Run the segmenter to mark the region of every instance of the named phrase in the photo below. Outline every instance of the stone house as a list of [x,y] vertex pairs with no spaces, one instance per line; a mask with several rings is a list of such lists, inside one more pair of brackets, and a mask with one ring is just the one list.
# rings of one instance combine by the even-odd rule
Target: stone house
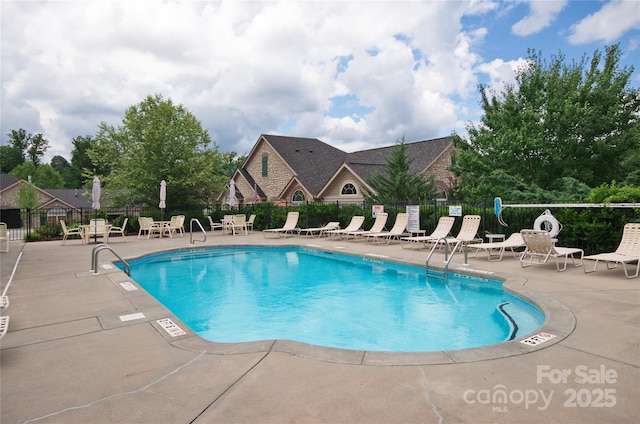
[[[336,201],[346,203],[363,201],[364,197],[363,189],[372,190],[367,182],[376,171],[385,172],[385,159],[396,145],[385,147],[348,153],[327,144],[317,139],[269,135],[262,134],[258,139],[241,168],[237,170],[233,177],[236,189],[236,198],[239,204],[249,204],[257,201],[284,202],[293,203],[307,201]],[[446,199],[454,181],[453,173],[447,170],[452,163],[455,148],[449,137],[406,143],[408,157],[413,158],[411,165],[411,172],[434,177],[439,198]]]
[[[45,222],[55,223],[62,219],[78,219],[84,214],[91,210],[91,191],[87,189],[43,189],[33,186],[36,192],[37,204],[36,209],[40,210],[38,216],[33,216],[31,226],[38,226]],[[22,186],[29,183],[24,180],[19,180],[8,174],[0,174],[0,221],[7,223],[9,228],[20,228],[22,224],[17,200]],[[110,197],[108,193],[101,193],[101,207],[110,207]]]

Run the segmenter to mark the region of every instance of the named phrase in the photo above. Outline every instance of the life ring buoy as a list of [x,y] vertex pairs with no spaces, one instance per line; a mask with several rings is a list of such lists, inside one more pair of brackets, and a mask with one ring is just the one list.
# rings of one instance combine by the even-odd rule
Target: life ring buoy
[[536,219],[534,223],[534,230],[542,230],[543,223],[545,227],[544,230],[549,232],[551,237],[553,238],[557,237],[560,232],[562,227],[558,220],[553,216],[549,210],[544,210],[546,211]]

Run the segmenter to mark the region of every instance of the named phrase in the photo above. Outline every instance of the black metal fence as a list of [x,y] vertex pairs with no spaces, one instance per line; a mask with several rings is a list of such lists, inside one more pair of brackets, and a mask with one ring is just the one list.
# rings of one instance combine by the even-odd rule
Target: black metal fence
[[70,226],[88,223],[91,218],[104,218],[118,227],[128,217],[127,232],[134,234],[138,232],[138,216],[148,216],[158,220],[165,220],[173,215],[184,214],[188,223],[193,218],[199,219],[205,229],[209,228],[209,215],[214,222],[220,222],[224,215],[242,213],[248,216],[256,214],[254,229],[258,231],[263,229],[281,227],[289,211],[297,211],[301,214],[297,225],[302,228],[321,226],[330,221],[339,221],[344,228],[354,215],[365,215],[364,229],[372,226],[374,205],[388,213],[388,229],[392,226],[397,214],[406,211],[407,206],[417,206],[419,211],[419,226],[427,235],[432,232],[441,216],[459,215],[451,234],[457,234],[464,215],[481,215],[479,235],[483,237],[493,233],[510,234],[525,228],[532,228],[537,217],[548,208],[562,225],[562,230],[559,236],[559,245],[583,248],[588,253],[615,250],[620,239],[624,223],[639,221],[640,207],[599,207],[592,205],[534,205],[530,207],[504,208],[499,219],[496,213],[493,200],[451,203],[435,200],[421,202],[385,202],[374,204],[367,202],[310,202],[274,204],[269,202],[231,208],[218,204],[183,207],[169,207],[165,210],[138,207],[104,208],[99,210],[54,208],[46,209],[0,210],[0,221],[7,222],[12,239],[48,240],[60,237],[62,232],[59,221],[63,220]]

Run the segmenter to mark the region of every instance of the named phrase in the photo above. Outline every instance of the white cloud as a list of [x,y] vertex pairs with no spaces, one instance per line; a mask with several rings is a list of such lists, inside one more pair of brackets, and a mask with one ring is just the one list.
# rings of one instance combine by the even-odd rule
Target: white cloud
[[537,33],[550,25],[557,17],[560,12],[565,8],[568,3],[568,0],[555,0],[551,1],[529,0],[527,2],[530,8],[530,13],[523,19],[519,21],[512,26],[512,32],[517,35],[521,36],[525,36]]
[[488,75],[490,81],[486,84],[489,90],[492,90],[499,93],[505,88],[505,85],[514,85],[516,82],[516,73],[521,69],[527,65],[527,60],[520,58],[516,60],[506,61],[500,59],[496,59],[488,63],[484,63],[477,67],[479,71]]
[[[23,128],[32,133],[42,132],[51,144],[47,159],[58,153],[69,159],[72,137],[95,134],[101,122],[119,126],[126,110],[149,95],[160,94],[194,113],[223,151],[248,152],[261,133],[274,133],[285,127],[288,134],[318,138],[346,150],[387,145],[404,136],[410,141],[448,135],[452,130],[463,131],[459,123],[479,118],[476,84],[487,74],[494,85],[508,79],[522,49],[512,56],[502,52],[485,62],[481,54],[487,54],[486,40],[495,35],[489,18],[500,22],[514,4],[489,1],[334,1],[330,2],[278,1],[179,1],[74,0],[33,2],[3,1],[0,26],[2,86],[0,111],[3,136],[11,129]],[[530,2],[531,15],[518,25],[540,28],[552,21],[566,2]],[[354,104],[334,106],[339,96]]]
[[572,25],[570,29],[571,34],[568,38],[569,42],[573,44],[584,44],[601,40],[608,43],[617,40],[628,31],[635,29],[640,29],[640,3],[636,0],[614,0],[607,3],[597,12],[586,17],[576,24]]

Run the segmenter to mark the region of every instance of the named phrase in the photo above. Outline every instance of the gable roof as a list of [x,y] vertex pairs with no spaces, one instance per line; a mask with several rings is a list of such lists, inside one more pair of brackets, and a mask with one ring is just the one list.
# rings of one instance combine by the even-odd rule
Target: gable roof
[[[449,137],[440,138],[415,142],[405,142],[407,156],[412,162],[410,168],[410,173],[419,173],[423,172],[447,150],[453,144]],[[385,147],[365,150],[348,154],[346,161],[354,171],[364,179],[367,180],[371,178],[376,170],[384,174],[385,166],[385,157],[389,156],[396,145]]]
[[8,174],[4,173],[0,173],[0,191],[19,182],[20,181],[16,178]]
[[297,179],[310,193],[317,194],[326,183],[344,162],[348,154],[317,139],[269,135],[264,135],[260,136],[265,139],[291,168]]

